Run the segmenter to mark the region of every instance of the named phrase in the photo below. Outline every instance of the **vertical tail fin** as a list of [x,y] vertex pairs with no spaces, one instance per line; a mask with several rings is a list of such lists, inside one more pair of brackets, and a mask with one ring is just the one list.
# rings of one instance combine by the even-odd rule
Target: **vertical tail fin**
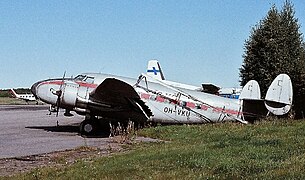
[[253,80],[249,81],[244,87],[241,93],[240,97],[242,104],[242,109],[244,117],[247,121],[253,121],[258,117],[262,117],[268,114],[269,112],[275,115],[283,115],[289,112],[290,108],[291,110],[293,93],[292,83],[288,75],[284,74],[279,74],[273,81],[269,87],[267,91],[265,99],[261,99],[260,94],[260,90],[257,81]]
[[239,99],[261,99],[261,95],[260,88],[258,82],[254,80],[250,80],[243,88],[239,97]]
[[161,69],[161,67],[158,61],[156,60],[150,60],[149,62],[148,60],[147,75],[148,75],[158,80],[165,80],[163,73]]
[[293,91],[292,83],[290,77],[286,74],[279,74],[273,81],[267,91],[266,97],[265,100],[265,105],[268,110],[272,113],[276,115],[283,115],[287,113],[291,108],[292,105]]
[[16,98],[18,97],[17,93],[12,89],[10,89],[10,92],[13,97]]

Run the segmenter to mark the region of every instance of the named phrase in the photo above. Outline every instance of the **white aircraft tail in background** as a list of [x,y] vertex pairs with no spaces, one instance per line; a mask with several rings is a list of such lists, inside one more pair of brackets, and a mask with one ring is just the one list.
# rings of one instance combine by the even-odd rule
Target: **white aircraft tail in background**
[[13,90],[15,89],[10,89],[10,91],[13,97],[19,99],[25,100],[26,102],[31,101],[36,101],[36,99],[34,95],[32,94],[18,94]]
[[147,75],[148,75],[154,78],[154,79],[161,80],[165,80],[161,67],[158,61],[156,60],[150,60],[148,63],[147,71]]
[[186,89],[193,90],[201,91],[201,87],[199,87],[191,85],[180,83],[172,81],[165,80],[165,78],[159,62],[157,61],[159,60],[150,60],[148,61],[147,74],[146,72],[148,79],[149,77],[151,81],[155,80],[157,81],[161,81],[161,82],[171,86],[173,87]]

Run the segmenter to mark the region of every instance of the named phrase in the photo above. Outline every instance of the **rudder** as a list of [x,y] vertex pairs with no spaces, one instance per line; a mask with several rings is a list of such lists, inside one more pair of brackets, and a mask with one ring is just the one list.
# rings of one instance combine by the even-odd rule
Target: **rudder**
[[158,80],[165,80],[161,67],[158,61],[156,60],[149,60],[148,63],[147,71],[147,75],[149,75],[149,76],[154,78]]
[[293,90],[292,83],[290,77],[286,74],[281,74],[276,77],[268,88],[265,100],[265,105],[268,110],[272,113],[276,115],[283,115],[285,114],[291,109],[293,97]]

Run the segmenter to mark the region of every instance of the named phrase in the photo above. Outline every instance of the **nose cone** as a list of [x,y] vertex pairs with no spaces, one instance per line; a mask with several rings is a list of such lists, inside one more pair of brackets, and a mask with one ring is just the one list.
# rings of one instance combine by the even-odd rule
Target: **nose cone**
[[55,93],[60,87],[62,80],[54,79],[50,79],[48,80],[40,81],[32,85],[31,90],[34,96],[42,101],[46,103],[55,105],[58,97]]
[[40,99],[39,98],[37,95],[37,86],[38,86],[40,82],[36,82],[36,83],[32,85],[31,90],[32,94],[34,95],[36,99]]

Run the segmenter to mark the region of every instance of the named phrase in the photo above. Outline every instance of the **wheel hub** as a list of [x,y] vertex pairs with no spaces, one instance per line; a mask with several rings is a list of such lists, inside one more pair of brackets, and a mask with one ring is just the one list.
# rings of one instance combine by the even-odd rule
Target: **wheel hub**
[[90,124],[85,124],[84,127],[84,131],[88,133],[90,133],[93,129],[92,125]]

